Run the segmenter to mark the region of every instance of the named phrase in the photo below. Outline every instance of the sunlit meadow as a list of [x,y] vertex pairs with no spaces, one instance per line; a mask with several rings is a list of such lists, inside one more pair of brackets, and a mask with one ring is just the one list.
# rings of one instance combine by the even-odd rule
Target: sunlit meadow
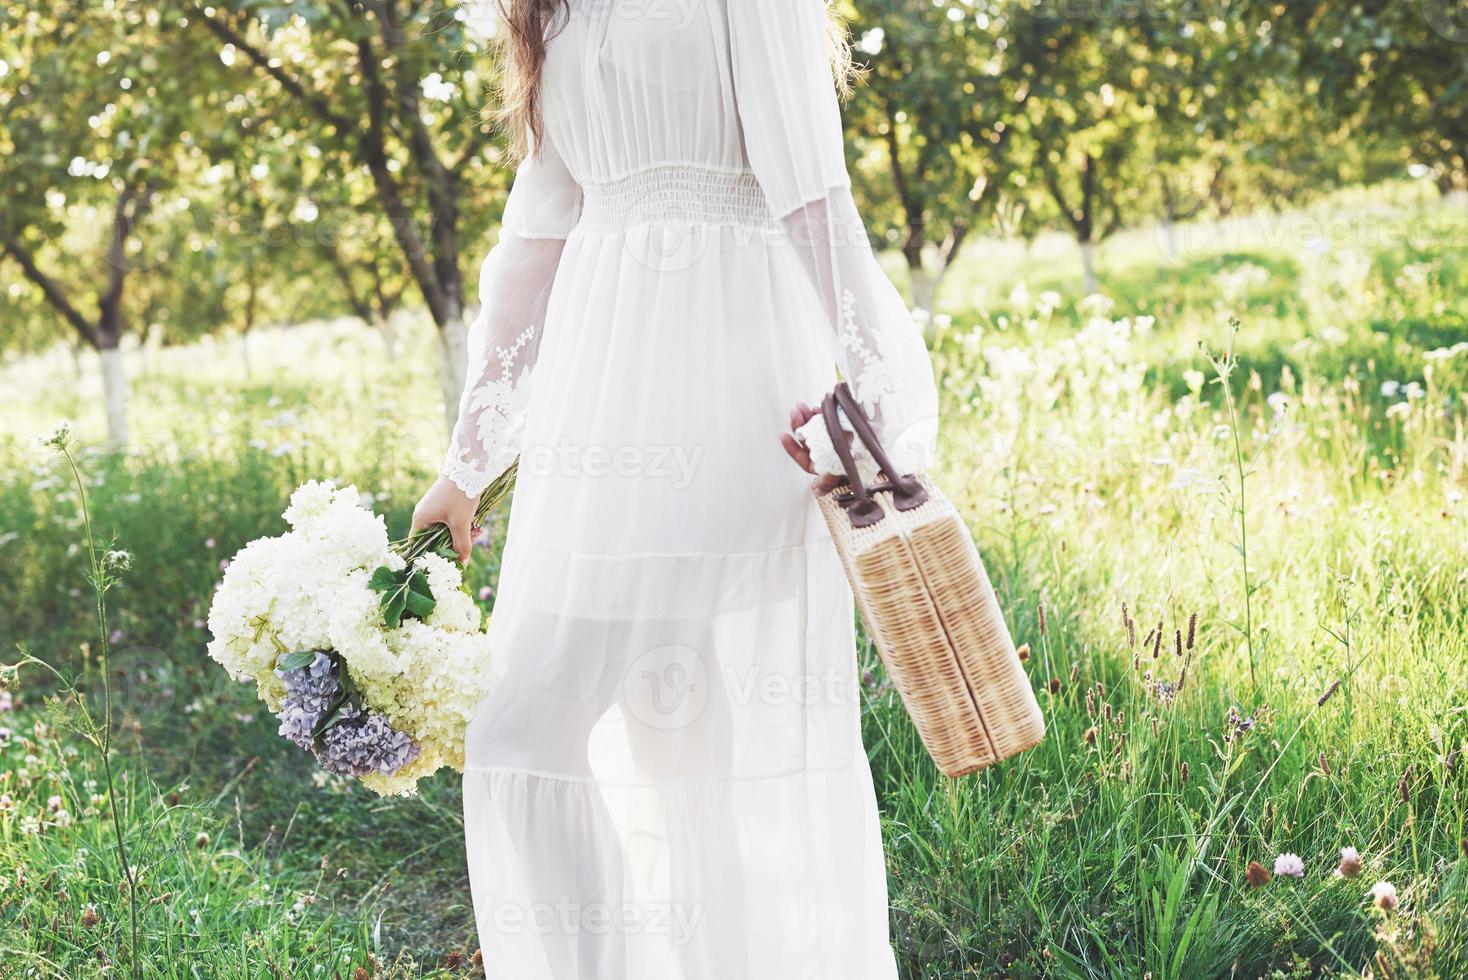
[[[1400,190],[1334,198],[1319,211],[1185,230],[1177,259],[1152,232],[1128,233],[1103,251],[1103,296],[1081,297],[1064,243],[976,243],[946,286],[947,315],[927,319],[946,409],[942,482],[965,506],[1051,726],[1042,746],[993,772],[952,782],[936,775],[868,649],[866,732],[886,824],[895,941],[906,978],[1468,976],[1468,512],[1468,214]],[[404,315],[393,353],[380,335],[350,321],[268,330],[188,348],[133,351],[135,449],[122,457],[101,451],[100,379],[62,354],[1,365],[0,588],[5,662],[27,654],[60,668],[7,675],[0,714],[0,977],[126,975],[134,898],[147,977],[461,976],[477,973],[455,781],[441,774],[415,800],[384,800],[319,772],[280,738],[248,690],[231,685],[204,656],[206,608],[226,555],[277,526],[287,493],[308,477],[356,483],[400,532],[443,443],[429,328]],[[99,634],[80,495],[64,458],[34,441],[63,417],[76,420],[79,466],[100,549],[128,552]],[[113,703],[114,786],[78,706],[98,711],[105,651]],[[503,514],[469,573],[487,608],[492,605]]]

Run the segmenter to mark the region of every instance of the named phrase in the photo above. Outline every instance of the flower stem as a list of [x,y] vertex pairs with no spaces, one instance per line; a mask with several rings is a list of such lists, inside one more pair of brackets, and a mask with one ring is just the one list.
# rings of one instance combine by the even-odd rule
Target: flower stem
[[87,540],[87,552],[96,604],[103,700],[102,723],[98,727],[87,712],[89,726],[94,728],[93,739],[99,750],[108,790],[109,811],[115,834],[117,856],[127,888],[131,939],[129,951],[129,962],[134,980],[140,980],[139,947],[139,917],[136,874],[128,857],[125,833],[111,751],[113,723],[113,704],[110,662],[110,643],[105,595],[108,588],[110,571],[98,554],[86,488],[75,459],[65,444],[58,446],[71,471],[77,488]]
[[1253,602],[1254,586],[1249,566],[1248,547],[1247,481],[1248,471],[1239,428],[1239,415],[1231,384],[1231,377],[1236,367],[1235,340],[1239,327],[1238,320],[1231,321],[1228,347],[1221,361],[1215,359],[1214,364],[1224,396],[1232,437],[1238,494],[1236,510],[1238,531],[1238,549],[1242,565],[1244,609],[1244,628],[1251,686],[1257,696],[1257,661],[1253,625]]

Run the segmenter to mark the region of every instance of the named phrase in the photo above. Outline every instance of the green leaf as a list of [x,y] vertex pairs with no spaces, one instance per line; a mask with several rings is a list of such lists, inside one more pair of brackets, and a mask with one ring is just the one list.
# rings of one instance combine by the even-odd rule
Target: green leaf
[[313,738],[319,738],[328,731],[345,721],[347,717],[344,712],[339,710],[320,721],[313,731]]
[[382,611],[385,623],[391,628],[400,628],[406,606],[408,593],[404,590],[397,590],[384,597],[382,604]]
[[342,709],[348,702],[348,696],[345,691],[341,691],[318,720],[311,733],[313,739],[318,739],[329,729],[343,720]]
[[387,566],[381,566],[374,570],[368,586],[375,591],[386,591],[401,583],[400,573],[396,573]]
[[436,601],[430,596],[411,591],[406,594],[406,609],[409,614],[419,619],[425,619],[432,613],[436,606]]
[[283,656],[278,663],[278,669],[287,672],[302,669],[313,663],[318,651],[312,650],[305,650],[292,652]]

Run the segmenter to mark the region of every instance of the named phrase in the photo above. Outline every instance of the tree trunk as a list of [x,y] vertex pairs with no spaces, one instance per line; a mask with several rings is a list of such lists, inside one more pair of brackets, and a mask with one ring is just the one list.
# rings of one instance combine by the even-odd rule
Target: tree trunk
[[239,348],[244,377],[247,382],[252,379],[252,362],[250,353],[251,347],[249,341],[250,332],[247,328],[239,334]]
[[933,313],[942,276],[940,272],[932,272],[920,264],[914,267],[910,265],[910,282],[911,304],[914,308]]
[[245,377],[248,382],[252,377],[252,366],[248,339],[256,323],[258,310],[258,287],[254,254],[252,252],[247,267],[247,295],[244,313],[244,320],[240,334],[240,346]]
[[438,331],[440,340],[440,379],[448,428],[452,430],[457,421],[459,404],[466,378],[468,359],[467,329],[462,317],[449,322]]
[[124,449],[129,442],[128,411],[129,386],[122,351],[117,345],[99,348],[109,443],[115,449]]
[[911,306],[931,314],[936,313],[942,286],[953,265],[953,261],[963,241],[963,234],[945,243],[943,248],[938,250],[932,263],[924,263],[921,253],[915,256],[904,251],[909,270],[909,289]]
[[1083,293],[1088,296],[1098,291],[1098,282],[1095,267],[1095,257],[1096,243],[1092,241],[1080,241],[1083,270]]
[[1170,217],[1163,217],[1161,224],[1161,229],[1165,259],[1174,263],[1178,257],[1178,251],[1176,233],[1176,222]]
[[390,314],[383,314],[379,313],[371,318],[370,322],[378,334],[383,344],[387,358],[391,361],[397,359],[398,349],[398,336]]

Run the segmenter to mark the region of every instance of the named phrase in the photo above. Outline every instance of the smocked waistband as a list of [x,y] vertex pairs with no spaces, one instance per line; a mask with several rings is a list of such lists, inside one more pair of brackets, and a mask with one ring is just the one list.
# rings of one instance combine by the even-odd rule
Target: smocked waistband
[[689,224],[766,226],[772,221],[765,197],[753,173],[685,165],[660,165],[639,170],[618,179],[583,183],[584,203],[578,230],[596,233],[615,233],[646,224]]

